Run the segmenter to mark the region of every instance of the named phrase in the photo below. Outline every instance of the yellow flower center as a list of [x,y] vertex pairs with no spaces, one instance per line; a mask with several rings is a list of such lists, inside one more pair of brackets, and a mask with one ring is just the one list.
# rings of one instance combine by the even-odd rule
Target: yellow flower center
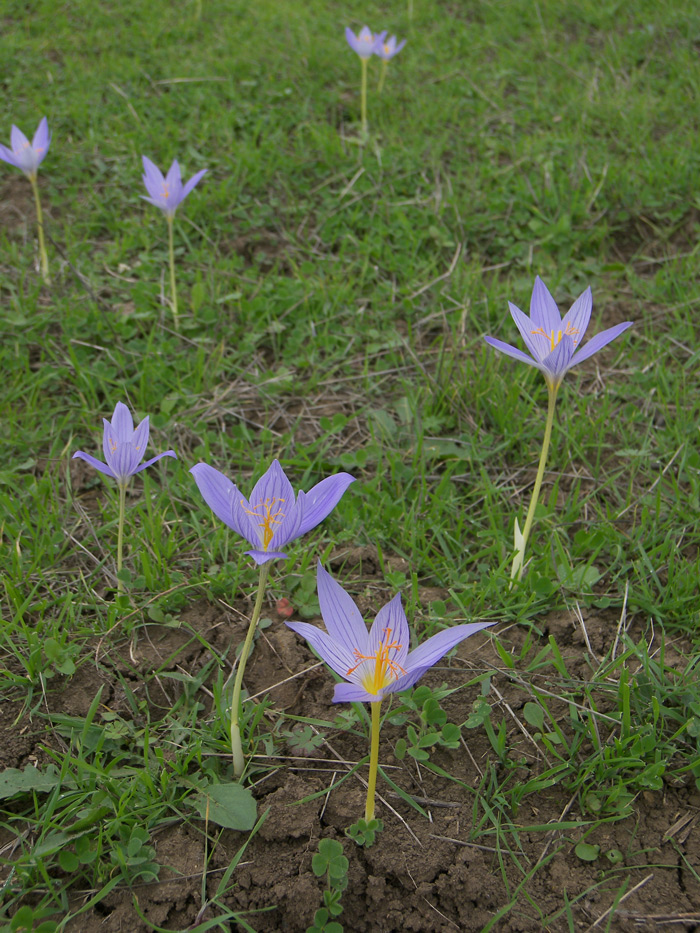
[[358,663],[346,672],[348,677],[365,661],[375,661],[374,669],[367,672],[362,678],[362,685],[368,693],[376,695],[385,687],[400,676],[406,673],[405,669],[389,656],[389,651],[396,651],[402,648],[401,644],[390,641],[392,629],[386,628],[384,632],[384,638],[380,644],[375,655],[371,656],[365,656],[356,649],[354,655]]
[[[531,331],[531,334],[536,335],[541,335],[550,341],[550,352],[552,352],[561,341],[563,335],[566,336],[574,337],[579,334],[578,330],[572,327],[572,325],[568,322],[566,328],[563,334],[561,329],[558,330],[555,336],[555,331],[552,329],[548,335],[542,327]],[[574,340],[574,344],[576,344],[578,340]]]
[[[273,512],[276,504],[286,501],[281,498],[264,499],[252,510],[245,507],[244,500],[241,500],[241,504],[246,513],[261,519],[259,526],[262,530],[263,546],[263,550],[267,551],[268,547],[272,540],[275,530],[272,526],[280,523],[285,513],[279,508]],[[262,509],[262,514],[258,511]]]
[[166,199],[168,198],[170,193],[167,185],[163,185],[163,194],[162,196]]

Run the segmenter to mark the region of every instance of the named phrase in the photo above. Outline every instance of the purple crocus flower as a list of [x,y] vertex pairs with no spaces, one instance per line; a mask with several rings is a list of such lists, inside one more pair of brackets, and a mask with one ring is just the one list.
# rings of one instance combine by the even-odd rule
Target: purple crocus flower
[[355,603],[347,593],[318,563],[317,586],[321,611],[327,632],[311,624],[302,622],[286,622],[288,626],[307,640],[323,661],[348,682],[335,685],[333,702],[378,702],[386,696],[412,687],[427,670],[434,665],[450,650],[467,637],[493,624],[489,622],[461,624],[443,630],[429,638],[413,651],[408,651],[411,636],[399,593],[379,611],[369,632]]
[[149,436],[149,420],[147,416],[134,430],[132,416],[126,404],[117,402],[111,422],[104,419],[103,449],[106,463],[83,451],[76,452],[72,457],[82,459],[101,472],[116,479],[119,485],[126,485],[130,477],[166,456],[177,458],[175,452],[171,450],[159,454],[144,463],[140,463],[145,453]]
[[398,43],[395,36],[391,36],[386,40],[386,31],[376,37],[373,53],[378,56],[384,61],[388,62],[407,44],[405,39]]
[[386,31],[377,35],[373,34],[369,27],[363,26],[357,37],[349,27],[346,27],[345,33],[347,41],[353,51],[355,51],[361,59],[368,60],[374,52],[376,42],[384,39],[386,35]]
[[596,335],[583,347],[578,349],[589,323],[592,309],[592,296],[590,286],[580,295],[562,320],[557,305],[541,278],[537,275],[532,293],[529,317],[509,301],[509,309],[531,356],[521,350],[493,337],[485,336],[485,341],[495,349],[541,370],[551,391],[556,391],[567,371],[592,356],[634,324],[629,321],[618,324]]
[[35,133],[31,144],[20,129],[13,124],[11,131],[11,149],[0,144],[0,159],[18,168],[31,180],[36,178],[38,167],[47,154],[51,139],[51,135],[48,128],[47,118],[43,117]]
[[286,554],[279,549],[314,528],[330,514],[354,479],[350,474],[342,472],[324,479],[307,493],[300,491],[297,497],[278,460],[274,461],[255,486],[248,501],[231,481],[216,469],[204,463],[197,464],[190,470],[205,500],[216,516],[251,544],[253,549],[246,552],[259,565],[273,559],[286,558]]
[[162,210],[168,218],[172,219],[177,208],[206,173],[207,168],[198,172],[183,186],[179,164],[176,159],[174,160],[165,178],[156,165],[145,156],[141,156],[144,169],[143,181],[150,197],[144,196],[141,197]]

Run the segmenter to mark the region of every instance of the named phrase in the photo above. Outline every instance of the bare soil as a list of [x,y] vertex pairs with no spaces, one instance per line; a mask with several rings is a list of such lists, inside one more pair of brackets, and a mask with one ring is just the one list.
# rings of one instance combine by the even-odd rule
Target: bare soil
[[[477,836],[472,833],[475,818],[483,818],[484,808],[475,805],[475,789],[504,774],[483,729],[462,730],[467,742],[458,750],[438,749],[430,761],[459,780],[454,782],[407,758],[399,762],[392,750],[405,729],[386,723],[379,758],[394,782],[422,806],[424,817],[379,780],[378,814],[386,825],[373,848],[359,848],[343,834],[364,811],[366,767],[340,784],[350,765],[367,754],[367,745],[345,730],[329,734],[311,758],[290,754],[255,762],[267,766],[255,788],[259,813],[270,810],[234,875],[235,885],[223,900],[229,907],[246,913],[248,923],[260,933],[306,931],[320,905],[324,883],[313,875],[310,862],[321,837],[340,839],[351,867],[340,922],[352,933],[445,933],[482,931],[509,903],[516,902],[491,928],[502,933],[609,930],[623,931],[700,930],[700,880],[690,865],[700,869],[700,794],[691,783],[641,793],[631,817],[601,825],[585,841],[601,846],[601,858],[585,863],[573,851],[586,829],[580,800],[558,784],[525,799],[519,810],[508,815],[515,829],[495,834],[488,819]],[[99,664],[84,663],[71,678],[52,678],[45,701],[49,709],[84,717],[101,684],[103,708],[129,715],[114,669],[147,697],[153,720],[161,719],[176,697],[179,682],[149,675],[156,669],[196,673],[210,658],[192,632],[199,632],[218,649],[242,641],[249,606],[243,601],[235,612],[200,600],[180,615],[181,628],[146,624],[128,644],[96,643]],[[156,927],[182,932],[213,916],[210,909],[201,914],[201,878],[205,857],[203,823],[194,819],[156,831],[152,839],[162,871],[158,882],[114,889],[108,897],[66,927],[66,933],[143,933]],[[330,721],[341,708],[331,706],[332,681],[303,642],[277,618],[258,641],[246,673],[247,690],[253,695],[269,693],[276,710]],[[519,711],[532,696],[509,676],[488,637],[477,635],[461,645],[455,657],[423,680],[432,687],[462,685],[484,670],[494,670],[490,698],[507,719],[510,757],[519,762],[516,780],[527,780],[548,766]],[[553,633],[572,676],[588,679],[592,656],[603,656],[617,635],[616,616],[584,610],[583,625],[574,610],[551,615],[540,623],[545,635]],[[48,732],[39,719],[16,722],[19,704],[11,701],[0,706],[0,767],[20,767],[47,762],[46,747],[60,748],[61,738]],[[210,893],[248,835],[224,829],[210,854],[208,886]],[[441,703],[451,721],[464,722],[480,692],[478,685],[459,690]],[[495,627],[501,644],[518,655],[526,637],[525,627]],[[624,858],[613,870],[603,854],[618,849]],[[569,828],[547,831],[546,825],[564,820]],[[633,623],[629,635],[639,640],[645,633]],[[90,898],[76,893],[73,910]],[[12,838],[0,828],[0,849]],[[673,646],[667,646],[666,663],[673,663]],[[365,597],[377,609],[383,597]],[[567,899],[573,926],[562,910]],[[503,819],[495,807],[492,821]]]

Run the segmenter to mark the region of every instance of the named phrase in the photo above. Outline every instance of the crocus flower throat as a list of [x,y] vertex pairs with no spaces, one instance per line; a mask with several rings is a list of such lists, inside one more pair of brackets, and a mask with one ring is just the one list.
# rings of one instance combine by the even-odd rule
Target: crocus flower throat
[[390,651],[400,651],[404,646],[398,642],[391,640],[392,628],[384,628],[383,633],[384,637],[380,643],[374,655],[364,655],[356,648],[353,653],[358,663],[347,671],[346,677],[353,674],[362,663],[371,662],[365,666],[365,671],[361,677],[361,684],[368,693],[376,695],[393,681],[408,673],[404,668],[389,656]]
[[[245,500],[241,499],[241,506],[246,513],[262,520],[258,525],[262,530],[262,538],[263,550],[267,551],[275,532],[273,525],[280,525],[285,514],[279,507],[275,512],[272,511],[277,503],[285,503],[285,498],[276,498],[261,500],[257,506],[253,509],[246,508]],[[258,509],[262,509],[264,514],[259,514]]]
[[[543,328],[539,328],[530,332],[533,335],[541,336],[550,341],[550,349],[552,353],[561,341],[563,336],[567,336],[575,338],[579,335],[579,331],[572,326],[571,323],[567,323],[566,327],[563,334],[561,328],[557,332],[556,337],[553,328],[548,335]],[[573,339],[574,346],[578,342],[577,339]]]

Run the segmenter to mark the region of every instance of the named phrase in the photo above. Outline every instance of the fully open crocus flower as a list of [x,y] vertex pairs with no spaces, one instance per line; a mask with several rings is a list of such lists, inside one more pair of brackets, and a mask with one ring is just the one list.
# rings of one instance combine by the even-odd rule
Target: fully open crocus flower
[[633,324],[629,321],[618,324],[594,336],[584,347],[580,345],[589,323],[592,309],[592,298],[590,286],[580,295],[562,320],[555,301],[541,278],[537,275],[532,293],[529,317],[509,301],[509,309],[530,355],[494,337],[486,336],[485,341],[494,348],[512,357],[541,370],[550,389],[556,390],[568,370],[594,355]]
[[374,54],[380,57],[384,61],[389,61],[407,44],[405,39],[398,43],[395,36],[391,36],[386,40],[386,32],[376,37],[373,50]]
[[364,26],[356,36],[350,27],[346,27],[345,34],[348,43],[353,51],[355,51],[361,59],[368,60],[374,52],[376,43],[378,39],[383,39],[386,35],[386,31],[377,35],[373,34],[369,27]]
[[399,593],[379,611],[369,632],[355,603],[340,585],[318,563],[317,588],[322,615],[327,631],[304,622],[286,622],[287,626],[305,638],[330,668],[347,681],[335,685],[333,702],[369,702],[371,709],[371,737],[365,820],[370,821],[374,819],[381,721],[381,704],[384,696],[411,688],[424,673],[462,640],[494,623],[490,622],[457,625],[433,635],[413,651],[409,651],[410,634]]
[[443,630],[429,638],[414,650],[409,651],[410,637],[408,625],[399,593],[379,611],[369,632],[354,601],[319,563],[317,573],[318,596],[326,632],[312,624],[301,622],[284,623],[307,640],[329,667],[348,682],[335,685],[333,702],[378,702],[389,694],[405,690],[413,686],[424,673],[462,640],[495,623],[491,622],[461,624]]
[[165,178],[156,165],[144,155],[142,159],[144,169],[143,182],[150,196],[141,197],[162,210],[168,218],[172,218],[177,208],[206,173],[207,168],[197,172],[188,182],[183,185],[178,161],[174,160]]
[[115,479],[120,486],[125,486],[131,476],[141,471],[166,456],[176,458],[175,451],[169,450],[159,454],[144,463],[140,463],[145,454],[149,436],[149,419],[148,415],[134,430],[132,416],[126,404],[117,402],[111,422],[104,419],[103,449],[106,463],[87,453],[80,451],[73,454],[73,459],[78,458],[82,459],[102,473]]
[[327,517],[340,500],[347,488],[355,479],[350,474],[342,472],[322,480],[307,493],[300,491],[297,497],[278,460],[275,460],[256,484],[248,500],[227,477],[214,468],[204,463],[197,464],[190,470],[205,500],[217,517],[251,544],[253,549],[246,552],[258,565],[287,556],[280,548],[312,529]]
[[517,517],[514,524],[514,556],[510,579],[520,579],[524,568],[524,557],[541,487],[552,430],[556,398],[563,378],[568,370],[589,358],[629,328],[633,322],[623,322],[596,335],[582,347],[580,345],[589,323],[592,309],[592,298],[590,286],[578,297],[563,319],[552,296],[538,275],[531,295],[530,318],[509,301],[510,312],[530,354],[493,337],[485,336],[485,341],[494,348],[541,371],[545,378],[548,389],[548,409],[543,443],[531,501],[522,532]]
[[0,159],[18,168],[31,180],[36,178],[38,167],[47,154],[51,140],[51,135],[48,128],[47,117],[42,117],[31,143],[20,129],[13,124],[11,131],[11,149],[0,144]]

